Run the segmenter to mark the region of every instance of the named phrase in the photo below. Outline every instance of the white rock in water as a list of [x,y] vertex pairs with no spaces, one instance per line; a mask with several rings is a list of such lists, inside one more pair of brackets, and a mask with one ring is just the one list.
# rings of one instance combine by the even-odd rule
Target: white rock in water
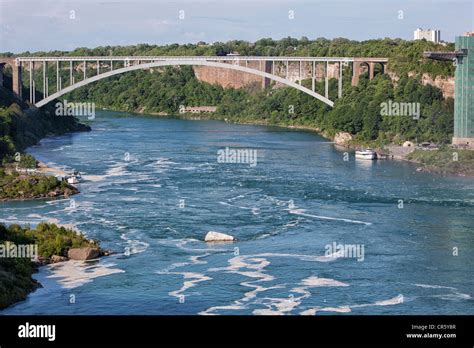
[[235,239],[234,237],[223,233],[213,231],[209,231],[206,235],[205,237],[205,241],[208,242],[215,242],[234,241]]

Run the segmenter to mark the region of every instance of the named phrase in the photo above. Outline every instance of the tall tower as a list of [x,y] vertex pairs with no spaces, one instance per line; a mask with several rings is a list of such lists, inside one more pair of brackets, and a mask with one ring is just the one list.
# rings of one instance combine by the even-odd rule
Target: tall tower
[[424,57],[437,60],[446,61],[452,61],[456,63],[455,80],[455,97],[454,120],[454,134],[452,143],[456,145],[462,145],[474,148],[474,32],[467,32],[462,36],[456,37],[455,44],[455,52],[424,52]]
[[463,36],[456,37],[455,43],[456,51],[461,51],[465,52],[466,56],[460,56],[457,60],[457,65],[455,75],[455,99],[454,122],[454,131],[453,144],[466,145],[474,148],[474,32],[472,33],[467,33]]

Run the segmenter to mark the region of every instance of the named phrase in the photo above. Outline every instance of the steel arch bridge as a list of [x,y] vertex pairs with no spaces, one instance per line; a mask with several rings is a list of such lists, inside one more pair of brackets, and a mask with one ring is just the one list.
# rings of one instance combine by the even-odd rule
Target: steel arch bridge
[[[338,98],[342,97],[342,80],[344,67],[352,64],[352,84],[357,85],[361,71],[361,66],[366,64],[371,79],[374,75],[375,64],[382,64],[382,72],[389,59],[383,58],[316,57],[289,57],[249,56],[133,56],[129,57],[117,56],[91,56],[36,57],[20,57],[0,60],[0,85],[2,81],[2,69],[5,64],[12,66],[13,91],[22,98],[22,71],[29,74],[29,101],[37,107],[41,107],[53,100],[76,89],[102,79],[131,71],[168,66],[205,66],[214,68],[229,69],[257,76],[283,84],[301,91],[321,101],[332,108],[335,102],[330,100],[328,94],[329,64],[338,65]],[[316,71],[316,64],[324,64],[325,96],[315,92]],[[35,67],[36,63],[42,65],[42,100],[36,101]],[[56,87],[51,95],[49,92],[48,69],[52,64],[56,65]],[[77,63],[82,64],[83,75],[81,80],[76,83],[74,73],[78,70]],[[65,79],[67,86],[63,88],[63,82],[60,71],[69,70],[69,79]],[[311,78],[312,84],[311,89],[303,86],[301,82],[303,78]],[[96,73],[92,76],[87,76],[88,68],[91,64],[95,65]],[[298,73],[290,79],[290,66],[296,69]],[[309,65],[310,75],[306,74]]]

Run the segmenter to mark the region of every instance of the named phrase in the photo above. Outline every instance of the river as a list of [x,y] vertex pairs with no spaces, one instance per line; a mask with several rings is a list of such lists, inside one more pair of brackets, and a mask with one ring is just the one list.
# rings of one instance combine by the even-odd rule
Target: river
[[[73,225],[89,237],[100,240],[102,247],[116,251],[115,255],[87,263],[69,262],[43,267],[35,277],[44,285],[22,302],[4,310],[2,314],[410,314],[474,314],[474,180],[420,173],[411,164],[393,161],[356,161],[352,152],[346,162],[343,152],[315,133],[275,127],[230,124],[218,121],[197,121],[141,116],[102,111],[91,122],[92,131],[47,138],[27,151],[52,166],[83,173],[84,181],[77,186],[81,193],[68,199],[1,203],[1,222],[38,224],[41,220]],[[227,148],[256,150],[257,163],[220,163],[217,151]],[[202,241],[209,230],[234,235],[239,240],[229,244],[207,244]]]

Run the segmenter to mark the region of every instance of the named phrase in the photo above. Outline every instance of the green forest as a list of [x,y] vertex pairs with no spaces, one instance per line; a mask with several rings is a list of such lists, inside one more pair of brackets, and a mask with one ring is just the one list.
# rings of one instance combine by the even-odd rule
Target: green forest
[[62,117],[58,118],[54,113],[54,108],[50,105],[42,110],[34,109],[30,108],[25,102],[18,100],[8,88],[0,87],[0,165],[13,161],[14,153],[23,151],[27,147],[36,144],[39,140],[48,135],[61,134],[68,132],[90,130],[90,127],[80,124],[75,117]]
[[[454,51],[454,44],[448,42],[445,46],[423,40],[413,41],[386,38],[361,41],[356,41],[343,38],[336,38],[331,40],[324,38],[319,38],[311,40],[306,37],[298,38],[287,37],[279,40],[264,38],[253,43],[241,40],[235,40],[224,42],[205,43],[201,41],[194,44],[181,44],[158,45],[142,44],[127,46],[102,46],[94,48],[79,48],[69,51],[27,52],[18,53],[17,56],[116,56],[181,56],[185,55],[192,56],[224,56],[230,53],[237,53],[241,55],[256,56],[303,56],[326,57],[386,57],[391,59],[389,69],[400,76],[409,72],[422,73],[429,73],[433,75],[448,76],[452,75],[454,70],[452,65],[435,61],[423,61],[423,64],[419,64],[422,60],[422,52],[427,51]],[[14,55],[11,53],[2,53],[3,56]]]

